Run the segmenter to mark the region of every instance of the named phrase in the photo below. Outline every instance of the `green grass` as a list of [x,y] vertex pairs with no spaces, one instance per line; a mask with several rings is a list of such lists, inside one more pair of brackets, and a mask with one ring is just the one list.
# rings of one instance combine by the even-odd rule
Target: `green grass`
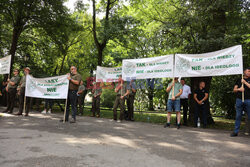
[[[166,121],[167,112],[165,111],[157,111],[159,112],[151,111],[146,111],[141,112],[136,112],[134,113],[134,117],[135,121],[140,122],[146,122],[151,123],[164,125],[163,124],[167,122]],[[213,117],[215,122],[215,124],[213,125],[209,125],[208,128],[215,129],[219,129],[228,130],[232,131],[234,128],[234,124],[235,120],[228,119],[221,117]],[[103,118],[113,119],[113,112],[111,109],[107,108],[101,107],[100,117]],[[91,116],[92,114],[91,110],[91,106],[87,105],[89,106],[85,106],[84,111],[84,115],[82,116]],[[172,114],[171,120],[172,124],[175,123],[176,117],[176,113]],[[54,105],[53,108],[53,112],[61,112],[58,106]],[[242,121],[241,126],[241,130],[243,130],[245,126],[245,121]],[[119,115],[119,110],[118,113]]]

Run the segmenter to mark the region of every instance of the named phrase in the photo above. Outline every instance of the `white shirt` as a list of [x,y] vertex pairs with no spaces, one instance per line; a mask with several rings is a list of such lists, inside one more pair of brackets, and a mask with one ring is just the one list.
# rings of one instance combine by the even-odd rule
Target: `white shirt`
[[189,95],[190,93],[191,95],[191,91],[190,86],[186,85],[185,83],[183,87],[183,92],[180,96],[181,99],[187,99]]

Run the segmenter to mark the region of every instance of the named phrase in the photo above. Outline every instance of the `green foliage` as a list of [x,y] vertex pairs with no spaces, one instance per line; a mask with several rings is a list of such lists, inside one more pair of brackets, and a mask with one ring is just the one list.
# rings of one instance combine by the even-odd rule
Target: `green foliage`
[[[108,20],[100,16],[96,16],[96,27],[97,39],[104,49],[102,51],[103,56],[102,65],[109,67],[122,66],[122,59],[129,59],[159,56],[163,55],[177,53],[201,53],[213,51],[240,44],[243,46],[244,66],[249,66],[250,62],[249,18],[250,16],[248,0],[237,0],[233,1],[225,0],[210,1],[202,0],[193,0],[189,1],[183,0],[149,0],[115,1],[111,0],[111,2]],[[82,76],[83,80],[92,75],[98,63],[98,54],[99,50],[94,39],[93,30],[93,22],[92,13],[88,13],[91,3],[77,1],[75,12],[70,13],[63,4],[64,0],[34,0],[30,1],[26,0],[2,0],[0,3],[0,57],[6,56],[10,50],[13,42],[13,30],[19,29],[16,53],[14,66],[22,68],[28,65],[32,70],[32,74],[36,77],[44,77],[68,73],[70,65],[75,65]],[[225,114],[230,118],[234,117],[234,96],[232,91],[235,80],[238,76],[213,77],[210,92],[211,103],[216,113]],[[157,108],[160,103],[160,108],[165,108],[167,95],[165,90],[169,79],[162,79],[163,88],[159,89],[149,89],[144,81],[145,89],[138,89],[135,101],[135,106],[137,110],[144,111],[150,108]],[[115,95],[114,90],[103,89],[102,102],[104,106],[112,108]],[[105,14],[108,0],[96,1],[96,13]],[[153,103],[149,103],[149,98],[153,96]]]
[[235,116],[235,95],[233,92],[233,88],[235,84],[237,79],[241,77],[239,76],[224,76],[222,77],[213,77],[211,85],[212,89],[210,91],[210,97],[214,112],[217,112],[217,114],[224,115],[225,115],[229,118],[234,118]]
[[102,92],[101,98],[101,102],[102,106],[109,108],[112,108],[113,107],[116,96],[116,94],[113,89],[103,89]]

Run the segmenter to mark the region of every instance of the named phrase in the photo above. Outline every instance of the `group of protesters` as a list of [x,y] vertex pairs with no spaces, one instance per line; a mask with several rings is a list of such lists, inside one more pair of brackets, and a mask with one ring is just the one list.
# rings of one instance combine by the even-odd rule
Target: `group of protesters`
[[[170,127],[171,123],[171,114],[175,111],[177,118],[177,129],[179,129],[181,125],[181,105],[183,109],[183,125],[187,125],[187,116],[189,99],[193,98],[195,102],[194,123],[194,127],[197,127],[198,121],[201,114],[202,116],[203,129],[207,127],[207,116],[209,111],[207,109],[209,93],[207,89],[204,81],[200,81],[198,88],[193,93],[193,97],[191,97],[191,90],[189,86],[185,84],[183,77],[179,83],[178,78],[174,78],[172,82],[167,85],[166,92],[168,95],[168,99],[166,107],[167,109],[167,120],[163,128]],[[124,81],[120,75],[115,89],[116,95],[113,108],[113,120],[119,122],[123,121],[124,119],[134,121],[134,102],[136,93],[135,80],[128,81]],[[18,94],[19,100],[19,111],[14,115],[23,115],[23,109],[25,113],[25,117],[29,115],[29,108],[30,98],[25,96],[26,75],[29,75],[31,70],[28,66],[24,70],[24,76],[20,78],[18,69],[14,69],[13,73],[13,77],[7,80],[6,85],[4,89],[7,93],[7,109],[2,112],[12,114],[15,103],[16,94]],[[83,83],[81,75],[77,72],[77,68],[75,66],[71,66],[68,74],[69,86],[65,115],[61,122],[65,122],[76,123],[77,107],[79,103],[81,114],[83,114],[82,104],[85,100],[82,97],[83,92],[87,89]],[[236,114],[235,129],[231,136],[233,137],[238,135],[241,121],[242,113],[244,110],[248,115],[248,120],[250,120],[250,68],[246,68],[244,71],[244,78],[241,78],[236,82],[233,90],[236,94]],[[92,101],[92,117],[100,117],[100,105],[102,90],[100,83],[95,81],[91,92],[93,96]],[[127,101],[128,112],[124,117],[125,109],[125,102]],[[51,107],[51,101],[46,100],[46,105]],[[71,108],[72,119],[69,121],[70,106]],[[118,120],[117,108],[120,107],[120,114]],[[48,113],[48,108],[43,112]]]

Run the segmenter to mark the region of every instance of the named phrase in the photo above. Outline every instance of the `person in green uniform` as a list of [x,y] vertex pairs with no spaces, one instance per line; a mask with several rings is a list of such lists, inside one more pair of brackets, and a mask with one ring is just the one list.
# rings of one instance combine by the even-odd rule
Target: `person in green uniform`
[[84,85],[83,84],[83,80],[82,82],[81,80],[80,85],[78,89],[77,96],[78,97],[77,102],[79,107],[78,110],[79,115],[83,115],[83,107],[82,106],[84,102],[84,97],[83,99],[85,89],[86,89]]
[[[81,79],[81,75],[79,73],[78,75],[77,68],[75,66],[71,66],[70,71],[71,72],[66,75],[68,75],[69,85],[68,95],[67,102],[65,118],[65,122],[68,122],[69,116],[70,106],[71,104],[72,120],[70,122],[70,123],[74,123],[76,122],[77,104],[77,94],[78,88],[80,84]],[[62,122],[63,122],[63,120],[59,120]]]
[[[26,81],[26,76],[29,75],[30,71],[30,69],[31,68],[28,67],[24,68],[24,75],[21,79],[21,80],[17,89],[19,97],[19,109],[18,113],[15,114],[17,115],[22,115],[24,106],[25,91]],[[29,112],[29,109],[30,99],[31,98],[27,97],[26,98],[25,116],[28,116]]]
[[13,72],[14,76],[10,79],[7,80],[8,83],[6,88],[7,94],[7,109],[3,112],[12,113],[13,113],[14,106],[15,104],[15,100],[17,89],[17,87],[20,81],[19,70],[17,69],[16,68]]
[[[121,75],[120,75],[118,80],[118,84],[115,89],[116,94],[117,93],[113,108],[113,119],[118,122],[121,122],[122,121],[124,117],[125,103],[125,98],[128,94],[129,96],[129,91],[126,87],[126,85],[123,80]],[[118,121],[117,119],[117,109],[119,105],[120,107],[120,116]]]
[[128,120],[130,121],[134,121],[134,102],[136,93],[136,89],[134,80],[131,80],[129,86],[130,93],[129,94],[127,100],[128,116]]
[[92,111],[93,115],[91,116],[95,117],[95,113],[97,113],[97,117],[100,117],[100,102],[101,98],[100,97],[102,93],[102,90],[100,86],[100,82],[95,82],[92,90],[93,97],[92,102]]
[[181,128],[180,127],[181,118],[180,107],[180,95],[182,94],[183,90],[183,89],[182,85],[178,82],[178,78],[174,78],[173,82],[169,83],[167,88],[166,91],[168,93],[169,93],[167,105],[167,111],[168,113],[167,118],[167,122],[164,126],[166,129],[166,127],[170,127],[171,114],[173,111],[176,112],[177,120],[177,129]]

